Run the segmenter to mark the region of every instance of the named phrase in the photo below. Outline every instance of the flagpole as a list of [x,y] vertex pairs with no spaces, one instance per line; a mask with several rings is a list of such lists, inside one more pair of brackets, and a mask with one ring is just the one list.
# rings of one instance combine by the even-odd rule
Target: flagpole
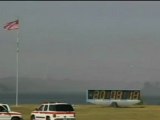
[[19,19],[18,19],[15,21],[9,22],[5,24],[4,29],[9,30],[9,31],[12,30],[17,30],[17,35],[16,50],[16,64],[17,62],[16,69],[16,106],[18,106],[18,86],[19,72],[18,68],[19,66],[18,67],[19,63]]
[[17,40],[16,44],[17,42],[16,56],[16,60],[17,64],[16,69],[16,106],[18,106],[18,88],[19,74],[19,30],[17,30]]

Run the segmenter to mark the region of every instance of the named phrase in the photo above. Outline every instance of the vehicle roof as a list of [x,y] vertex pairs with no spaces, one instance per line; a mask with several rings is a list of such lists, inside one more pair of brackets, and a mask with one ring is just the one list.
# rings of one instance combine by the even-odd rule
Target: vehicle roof
[[57,102],[45,102],[41,104],[50,104],[54,105],[63,104],[69,104],[69,103]]
[[9,104],[1,103],[0,104],[1,105],[7,105]]

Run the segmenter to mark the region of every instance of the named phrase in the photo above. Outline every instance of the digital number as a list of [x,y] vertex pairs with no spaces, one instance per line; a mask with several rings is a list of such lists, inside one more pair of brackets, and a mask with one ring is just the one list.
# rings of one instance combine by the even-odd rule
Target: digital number
[[104,91],[100,91],[99,98],[100,99],[105,99],[105,96],[106,92]]
[[103,91],[95,91],[93,95],[93,99],[105,99],[106,93],[106,92],[102,90]]
[[134,91],[130,93],[130,99],[139,99],[140,93],[139,91]]
[[121,91],[117,91],[116,98],[117,99],[122,99],[123,92]]
[[110,99],[111,98],[112,99],[116,99],[116,91],[111,91]]
[[111,91],[111,95],[110,98],[113,99],[122,99],[123,92],[121,91]]
[[93,99],[98,99],[99,95],[99,91],[95,91],[93,95]]

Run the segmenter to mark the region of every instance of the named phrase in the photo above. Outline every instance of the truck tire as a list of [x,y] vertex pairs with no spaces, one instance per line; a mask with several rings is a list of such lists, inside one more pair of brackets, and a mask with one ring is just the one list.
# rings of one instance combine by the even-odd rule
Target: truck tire
[[51,120],[49,116],[48,117],[47,115],[46,120]]
[[114,101],[111,105],[111,107],[117,108],[118,107],[119,107],[117,103],[115,102]]
[[10,120],[20,120],[20,118],[16,117],[14,117]]
[[31,118],[31,120],[35,120],[35,116],[32,115]]

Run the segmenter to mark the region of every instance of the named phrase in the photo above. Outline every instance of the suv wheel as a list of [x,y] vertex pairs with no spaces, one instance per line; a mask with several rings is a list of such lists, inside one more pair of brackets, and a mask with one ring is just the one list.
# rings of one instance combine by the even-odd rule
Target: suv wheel
[[47,115],[46,120],[51,120],[49,116],[48,117]]
[[20,120],[20,118],[16,117],[15,117],[10,120]]
[[35,120],[35,116],[32,115],[31,118],[31,120]]

